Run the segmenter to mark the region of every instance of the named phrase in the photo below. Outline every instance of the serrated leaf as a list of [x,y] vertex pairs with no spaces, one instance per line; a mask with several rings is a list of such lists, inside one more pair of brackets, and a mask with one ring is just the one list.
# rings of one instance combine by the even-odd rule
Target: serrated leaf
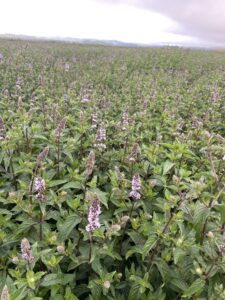
[[170,281],[171,287],[172,285],[174,286],[180,290],[183,291],[187,289],[188,287],[186,283],[180,278],[174,278]]
[[137,253],[142,254],[143,250],[142,246],[139,246],[138,245],[131,247],[126,253],[126,260],[135,253]]
[[48,186],[49,188],[54,187],[65,183],[69,180],[64,180],[66,179],[62,180],[53,180],[49,182]]
[[172,168],[174,165],[175,164],[169,161],[166,161],[163,165],[163,175],[169,174],[168,173]]
[[200,203],[198,203],[195,208],[193,220],[194,222],[194,226],[198,235],[201,231],[204,225],[205,220],[206,220],[209,215],[209,208],[208,208],[204,205]]
[[144,245],[143,247],[142,254],[142,259],[144,259],[148,254],[151,249],[154,248],[155,245],[157,241],[157,236],[155,234],[151,234],[153,235],[150,235],[148,239]]
[[205,285],[205,284],[204,280],[203,280],[199,278],[200,279],[195,280],[192,284],[192,285],[187,288],[184,293],[182,297],[184,298],[186,297],[190,299],[191,296],[198,292],[198,293],[202,291]]
[[135,300],[139,299],[139,289],[140,287],[139,282],[134,282],[136,281],[132,282],[131,288],[130,290],[128,299],[131,300]]
[[65,241],[70,234],[74,227],[81,222],[81,218],[75,214],[71,214],[73,215],[69,215],[66,220],[62,223],[58,224],[59,234],[58,239],[61,241]]
[[79,189],[77,190],[82,189],[82,184],[79,182],[69,182],[63,186],[60,190],[62,189],[66,190],[64,189]]
[[20,300],[24,299],[24,298],[27,294],[27,287],[25,287],[27,286],[23,287],[17,290],[11,294],[10,295],[10,300]]
[[96,193],[101,203],[107,208],[108,208],[108,204],[107,197],[106,198],[107,193],[103,192],[96,188],[91,189],[90,191],[95,193],[95,195]]
[[52,273],[54,274],[49,274],[44,277],[41,283],[42,288],[43,287],[46,287],[51,286],[57,284],[66,285],[74,280],[75,274],[61,274],[63,273],[56,274]]
[[173,248],[174,263],[177,264],[180,258],[181,258],[186,255],[185,251],[183,251],[183,250],[179,248],[175,248],[174,250]]
[[169,282],[171,279],[170,273],[170,269],[165,261],[161,259],[157,259],[159,260],[155,261],[155,265],[156,265],[164,281],[165,282]]
[[79,300],[73,293],[72,295],[71,288],[68,286],[66,287],[65,300]]

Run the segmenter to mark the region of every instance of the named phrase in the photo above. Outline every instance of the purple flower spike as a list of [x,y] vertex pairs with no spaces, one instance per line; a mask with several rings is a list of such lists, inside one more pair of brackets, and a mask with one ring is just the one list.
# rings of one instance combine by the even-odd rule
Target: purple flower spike
[[133,175],[132,182],[132,191],[130,192],[130,196],[135,199],[138,200],[142,197],[141,196],[139,192],[141,188],[141,186],[140,175],[137,173]]
[[105,128],[101,127],[98,130],[96,135],[94,147],[99,149],[100,150],[105,149],[106,147],[105,143],[102,141],[106,141],[106,132]]
[[35,191],[39,193],[42,193],[45,189],[45,180],[43,178],[39,177],[35,179],[35,184],[34,182],[35,186]]
[[95,197],[92,201],[89,209],[88,220],[89,224],[86,227],[86,231],[89,232],[93,232],[95,229],[100,228],[99,216],[101,212],[100,203],[97,197]]

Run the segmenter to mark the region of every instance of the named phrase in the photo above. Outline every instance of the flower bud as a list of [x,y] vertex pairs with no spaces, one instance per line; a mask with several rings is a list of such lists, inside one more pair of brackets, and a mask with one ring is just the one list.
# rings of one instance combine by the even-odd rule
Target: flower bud
[[126,223],[129,219],[129,216],[126,215],[122,217],[121,220],[122,223]]
[[209,231],[207,234],[208,238],[213,239],[214,237],[214,235],[212,231]]
[[65,247],[62,245],[58,245],[57,248],[57,252],[62,253],[65,251]]
[[211,136],[211,134],[207,131],[205,131],[204,134],[207,139],[209,139]]
[[196,274],[201,275],[202,275],[203,272],[201,268],[199,267],[195,269]]
[[1,298],[0,299],[3,300],[9,300],[10,299],[9,290],[8,292],[8,287],[5,285],[3,289],[1,294]]
[[19,262],[19,258],[16,256],[15,255],[12,259],[12,261],[14,264],[18,264]]
[[180,237],[177,241],[177,246],[181,246],[183,242],[183,239],[181,238]]
[[110,282],[111,281],[106,280],[106,282],[105,280],[103,284],[104,288],[109,289],[111,285]]

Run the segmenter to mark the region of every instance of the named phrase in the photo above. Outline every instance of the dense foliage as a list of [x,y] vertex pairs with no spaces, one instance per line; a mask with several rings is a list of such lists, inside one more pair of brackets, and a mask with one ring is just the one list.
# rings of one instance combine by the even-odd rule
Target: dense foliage
[[0,212],[0,287],[1,299],[19,300],[26,299],[40,300],[44,299],[65,300],[86,299],[149,300],[202,299],[219,300],[225,299],[225,140],[225,56],[223,52],[201,51],[171,48],[154,49],[93,46],[47,42],[28,42],[0,40],[0,47]]

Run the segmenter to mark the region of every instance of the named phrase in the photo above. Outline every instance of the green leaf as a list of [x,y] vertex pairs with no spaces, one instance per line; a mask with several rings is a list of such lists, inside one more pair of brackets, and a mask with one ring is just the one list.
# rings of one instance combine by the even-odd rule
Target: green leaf
[[19,289],[14,292],[12,293],[14,294],[10,294],[10,300],[20,300],[24,299],[27,294],[27,286],[23,287]]
[[193,295],[198,292],[198,293],[202,291],[205,285],[205,284],[204,280],[203,280],[199,278],[200,279],[195,280],[192,284],[192,285],[187,288],[184,293],[182,297],[184,298],[186,297],[190,299],[192,295]]
[[53,285],[57,284],[66,285],[74,280],[75,274],[61,274],[63,273],[56,274],[52,273],[54,274],[49,274],[44,277],[42,283],[41,281],[41,286],[44,287],[52,286]]
[[164,260],[160,259],[158,259],[155,263],[155,264],[157,267],[162,277],[164,282],[169,282],[171,279],[171,274],[169,266],[167,264]]
[[69,180],[64,180],[66,179],[62,180],[53,180],[49,182],[48,186],[49,188],[54,187],[65,183]]
[[136,246],[131,247],[126,253],[126,260],[135,253],[137,253],[142,254],[143,250],[143,247],[141,246],[136,245]]
[[173,250],[174,262],[176,264],[178,263],[179,259],[185,256],[186,255],[185,251],[181,250],[183,249],[178,248],[174,248]]
[[209,215],[209,208],[208,208],[204,205],[200,203],[198,203],[195,208],[193,220],[194,222],[194,226],[198,235],[199,235],[203,228],[205,221]]
[[74,227],[81,222],[81,218],[77,215],[75,214],[71,214],[73,215],[69,215],[65,221],[61,223],[58,224],[59,233],[58,238],[61,241],[65,241],[65,239],[67,239]]
[[163,165],[163,175],[169,174],[168,173],[172,168],[175,164],[169,161],[166,161]]
[[[33,271],[28,270],[26,274],[26,276],[27,282],[29,287],[34,290],[35,288],[35,283],[38,278],[38,276],[36,279],[35,274]],[[41,276],[44,274],[38,274]],[[43,272],[38,272],[41,273]]]
[[72,295],[71,288],[68,286],[66,287],[65,300],[79,300],[73,293]]
[[108,208],[107,197],[106,198],[107,193],[103,192],[96,188],[92,188],[90,191],[96,194],[97,194],[98,197],[101,203],[107,208]]
[[220,213],[221,217],[220,223],[223,224],[225,221],[225,204],[218,204],[213,207]]
[[101,288],[100,284],[96,283],[95,280],[91,280],[88,285],[88,288],[91,289],[92,295],[94,300],[95,299],[100,299],[101,293]]
[[134,282],[136,281],[132,282],[131,288],[130,290],[128,299],[131,300],[135,300],[139,299],[139,290],[140,286],[139,282]]
[[157,236],[155,234],[151,234],[153,235],[150,235],[148,239],[144,245],[143,247],[142,254],[142,259],[144,259],[148,254],[151,249],[154,248],[155,245],[157,241]]
[[78,190],[82,189],[82,184],[79,182],[69,182],[63,186],[60,190],[63,189],[78,189]]
[[187,284],[180,278],[174,278],[170,281],[171,287],[171,289],[173,285],[174,286],[177,288],[179,288],[177,289],[182,291],[186,290],[188,288]]

